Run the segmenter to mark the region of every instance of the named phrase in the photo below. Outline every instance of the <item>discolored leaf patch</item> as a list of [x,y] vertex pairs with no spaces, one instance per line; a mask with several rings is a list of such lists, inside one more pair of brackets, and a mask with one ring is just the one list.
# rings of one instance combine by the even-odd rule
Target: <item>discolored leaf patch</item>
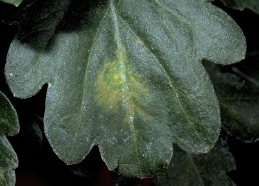
[[112,62],[106,61],[102,69],[100,70],[99,74],[95,83],[97,93],[95,98],[96,98],[98,104],[108,110],[114,113],[118,112],[119,106],[120,104],[125,109],[125,113],[128,118],[134,118],[134,110],[136,109],[138,113],[144,112],[138,107],[137,103],[142,99],[146,99],[146,102],[149,95],[149,90],[146,84],[141,79],[140,75],[136,74],[133,67],[129,63],[125,49],[121,49],[123,50],[115,52],[116,60]]

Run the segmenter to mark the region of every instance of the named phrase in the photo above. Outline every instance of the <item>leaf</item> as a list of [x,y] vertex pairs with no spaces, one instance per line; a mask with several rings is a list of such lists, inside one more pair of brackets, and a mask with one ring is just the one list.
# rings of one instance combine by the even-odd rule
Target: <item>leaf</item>
[[221,0],[225,5],[242,11],[243,10],[246,8],[250,9],[256,13],[259,14],[259,0]]
[[174,145],[174,155],[171,161],[167,172],[163,176],[157,177],[154,180],[156,186],[191,186],[204,186],[202,185],[220,186],[227,185],[225,186],[235,185],[233,181],[226,175],[226,172],[236,169],[234,156],[229,152],[225,142],[220,138],[216,144],[213,149],[206,154],[196,154],[198,155],[188,153],[182,150],[178,147]]
[[[48,29],[32,30],[26,35],[26,30],[20,31],[10,47],[5,70],[6,79],[14,95],[18,97],[25,98],[32,96],[38,92],[44,84],[48,83],[44,121],[46,135],[55,153],[68,164],[74,164],[83,160],[93,146],[98,145],[102,158],[110,170],[118,169],[119,174],[141,178],[149,177],[164,171],[168,165],[173,153],[172,144],[176,143],[185,151],[195,153],[206,152],[212,148],[218,137],[220,128],[220,117],[218,103],[208,76],[200,61],[205,58],[223,64],[228,64],[236,62],[244,58],[245,48],[245,39],[240,29],[228,15],[207,1],[171,1],[153,0],[133,1],[123,0],[119,1],[108,0],[104,1],[86,1],[78,2],[62,1],[48,2],[43,6],[51,9],[33,9],[39,5],[34,4],[30,8],[30,14],[35,15],[39,14],[42,24],[35,27],[43,29],[46,24]],[[58,11],[57,17],[53,18],[54,11]],[[26,28],[26,24],[21,27]]]
[[15,185],[15,171],[14,171],[18,166],[18,161],[17,156],[11,145],[5,135],[7,135],[11,136],[17,134],[19,131],[18,117],[16,112],[10,102],[5,95],[1,92],[0,93],[0,185],[7,186]]
[[29,133],[33,139],[37,142],[38,146],[41,147],[43,138],[43,132],[40,127],[40,124],[41,126],[43,122],[43,118],[42,118],[33,112],[32,111],[29,115],[29,121],[26,126],[27,130],[27,133]]
[[17,7],[21,4],[23,0],[0,0],[5,3],[11,4]]
[[135,178],[127,177],[120,175],[117,174],[113,172],[111,172],[111,176],[114,184],[116,185],[123,186],[127,186],[131,185],[136,186],[142,186],[143,184],[144,179],[143,181],[143,179]]
[[[245,142],[253,142],[258,141],[259,137],[259,89],[254,87],[249,86],[248,82],[247,82],[241,77],[236,74],[231,73],[227,72],[224,73],[220,71],[221,66],[211,65],[210,63],[206,63],[205,66],[209,74],[213,84],[217,96],[220,104],[221,114],[223,129],[233,136]],[[254,79],[252,82],[257,83]]]

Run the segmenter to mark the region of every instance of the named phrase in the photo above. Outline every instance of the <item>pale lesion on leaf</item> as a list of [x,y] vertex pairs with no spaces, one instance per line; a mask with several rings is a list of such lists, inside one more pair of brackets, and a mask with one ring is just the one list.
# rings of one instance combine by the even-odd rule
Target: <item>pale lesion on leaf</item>
[[145,106],[143,104],[149,101],[150,97],[150,91],[145,81],[143,81],[141,77],[130,63],[125,50],[124,47],[120,47],[115,53],[115,60],[111,61],[109,60],[105,61],[103,65],[98,72],[97,79],[95,82],[96,94],[95,99],[99,106],[100,106],[108,112],[114,114],[118,114],[121,110],[124,114],[122,123],[129,126],[131,133],[133,143],[136,154],[138,160],[138,164],[141,164],[140,158],[140,154],[138,148],[138,131],[135,126],[136,122],[135,121],[136,114],[149,119],[151,118],[149,114],[144,110]]
[[144,45],[143,41],[139,38],[137,38],[136,41],[138,44]]
[[[134,68],[129,62],[126,51],[123,47],[115,52],[115,60],[113,61],[107,60],[98,72],[97,80],[95,82],[96,94],[95,98],[99,106],[100,106],[110,112],[115,113],[119,111],[119,107],[125,109],[126,116],[125,117],[126,120],[134,118],[134,113],[138,111],[141,107],[139,107],[143,101],[147,101],[150,96],[150,91],[147,86],[146,82],[143,81],[142,77],[138,74]],[[140,115],[142,115],[143,111],[139,111]]]

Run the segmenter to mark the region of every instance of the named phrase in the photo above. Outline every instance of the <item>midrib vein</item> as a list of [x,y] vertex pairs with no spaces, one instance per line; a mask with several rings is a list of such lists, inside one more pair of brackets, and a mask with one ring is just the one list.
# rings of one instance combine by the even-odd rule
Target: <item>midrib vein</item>
[[[137,143],[136,130],[134,124],[134,105],[131,99],[130,98],[129,88],[127,84],[128,82],[127,76],[126,75],[127,73],[126,68],[127,70],[124,60],[119,60],[119,62],[122,67],[123,71],[121,79],[123,80],[123,85],[122,89],[123,93],[123,102],[125,102],[126,114],[125,121],[127,122],[128,120],[130,127],[130,129],[132,134],[135,150],[138,163],[139,167],[140,165],[139,152],[137,147]],[[119,29],[117,12],[116,11],[114,4],[114,0],[110,0],[111,13],[111,17],[114,25],[114,33],[117,47],[119,52],[123,52],[124,49],[122,43]],[[139,169],[140,171],[142,170],[140,169]]]

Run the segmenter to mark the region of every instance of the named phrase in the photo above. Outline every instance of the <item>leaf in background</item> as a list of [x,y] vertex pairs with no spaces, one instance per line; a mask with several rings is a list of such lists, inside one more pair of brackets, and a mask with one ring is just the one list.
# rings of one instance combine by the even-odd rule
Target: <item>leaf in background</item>
[[90,185],[97,185],[94,183],[96,180],[100,180],[100,175],[102,171],[103,167],[104,167],[107,169],[105,165],[104,165],[100,155],[98,147],[94,147],[86,157],[83,161],[78,164],[72,165],[69,166],[70,169],[75,175],[86,178],[87,180],[87,184]]
[[32,111],[31,112],[28,117],[28,121],[29,120],[27,124],[26,125],[27,130],[28,132],[37,143],[39,147],[41,147],[43,138],[43,133],[41,127],[40,129],[40,125],[43,125],[43,118],[42,118],[36,114]]
[[114,172],[111,172],[111,176],[114,184],[116,185],[123,186],[130,186],[128,185],[137,186],[142,186],[143,184],[144,179],[137,178],[131,177],[126,177],[118,174]]
[[243,10],[246,8],[250,9],[256,13],[259,14],[259,0],[221,0],[224,4],[232,8],[238,9],[242,11]]
[[23,0],[0,0],[5,3],[11,4],[17,7],[21,4]]
[[18,117],[16,112],[10,102],[5,95],[0,92],[0,185],[3,186],[14,186],[16,178],[15,177],[15,171],[13,171],[17,168],[18,164],[18,161],[17,156],[11,145],[6,137],[6,135],[12,136],[18,133],[19,131]]
[[[48,83],[44,121],[46,135],[56,154],[63,160],[69,164],[79,163],[86,156],[93,146],[98,145],[102,158],[110,170],[118,169],[120,174],[142,178],[152,176],[161,172],[168,166],[173,152],[172,143],[177,143],[180,147],[188,152],[196,153],[205,152],[212,148],[218,137],[221,124],[218,103],[210,80],[201,62],[203,58],[222,64],[228,64],[236,62],[244,58],[245,48],[245,39],[240,29],[232,19],[224,12],[207,1],[187,0],[169,1],[159,0],[83,1],[70,1],[44,1],[39,4],[35,3],[28,8],[26,19],[18,30],[18,35],[11,45],[9,50],[5,72],[7,81],[14,95],[18,97],[25,98],[32,96],[38,92],[44,84]],[[41,20],[27,33],[27,29],[31,23],[27,22],[32,16],[34,20]]]
[[[239,139],[245,142],[256,142],[259,138],[259,89],[254,87],[249,86],[247,81],[235,74],[226,72],[225,74],[219,70],[223,67],[206,62],[204,64],[209,74],[219,101],[221,112],[222,124],[225,131]],[[259,84],[254,78],[252,81],[253,84]]]
[[[259,89],[259,48],[254,49],[256,50],[250,52],[246,54],[246,59],[243,61],[234,65],[231,65],[232,72],[236,74],[244,80],[246,85],[254,90],[257,89]],[[257,41],[259,40],[255,40],[255,43],[259,42]]]
[[182,150],[178,147],[174,145],[174,155],[168,168],[167,172],[163,175],[154,179],[156,186],[191,186],[189,185],[196,186],[208,185],[215,186],[226,186],[235,185],[233,181],[226,175],[226,172],[236,169],[235,160],[231,153],[229,152],[225,142],[220,138],[216,144],[213,149],[206,154],[196,154],[198,155],[188,153]]

